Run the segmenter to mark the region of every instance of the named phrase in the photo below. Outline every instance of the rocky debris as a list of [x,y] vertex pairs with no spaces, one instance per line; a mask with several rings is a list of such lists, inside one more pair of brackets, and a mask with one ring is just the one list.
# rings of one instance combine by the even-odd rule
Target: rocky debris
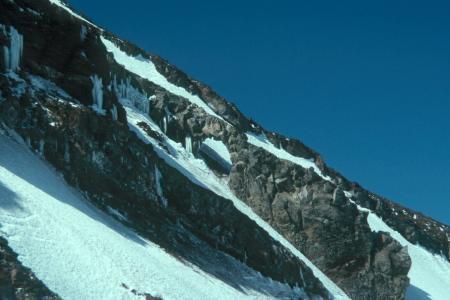
[[163,298],[159,297],[152,296],[151,294],[147,293],[138,292],[136,289],[130,289],[126,284],[122,283],[121,285],[124,289],[129,290],[132,294],[137,296],[144,297],[145,300],[163,300]]
[[40,280],[36,278],[32,271],[22,265],[19,261],[16,254],[11,249],[8,245],[8,243],[4,238],[0,237],[0,299],[9,300],[56,300],[60,298],[46,287]]

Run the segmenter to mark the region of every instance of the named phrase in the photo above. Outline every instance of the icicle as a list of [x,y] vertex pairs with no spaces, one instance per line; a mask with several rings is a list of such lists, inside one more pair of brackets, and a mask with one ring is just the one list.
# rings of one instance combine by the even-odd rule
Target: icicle
[[10,62],[9,47],[8,49],[5,45],[3,48],[4,59],[4,63],[5,69],[7,72],[10,68]]
[[132,88],[131,83],[131,79],[128,77],[126,80],[126,96],[127,98],[131,98],[131,94]]
[[154,172],[156,188],[157,194],[164,207],[167,207],[168,205],[167,199],[163,196],[163,192],[162,188],[161,183],[162,176],[159,170],[155,164]]
[[160,179],[161,181],[162,176],[159,170],[155,164],[154,173],[155,171],[155,180],[156,188],[158,196],[162,197],[163,195],[161,184]]
[[300,277],[302,281],[302,287],[306,287],[306,283],[304,277],[302,269],[300,267]]
[[22,57],[23,51],[23,37],[12,25],[9,29],[10,47],[3,47],[4,59],[4,63],[6,71],[15,71],[19,69],[20,63]]
[[302,199],[307,199],[308,197],[308,192],[306,186],[303,186],[299,194],[299,198]]
[[98,152],[94,151],[92,153],[92,162],[101,168],[103,167],[103,156],[102,152]]
[[121,103],[128,106],[132,106],[136,108],[142,112],[147,114],[150,112],[150,108],[149,99],[146,93],[138,90],[131,84],[131,78],[129,77],[123,80],[118,81],[116,75],[114,75],[111,83],[110,83],[117,97]]
[[82,25],[81,26],[80,37],[81,41],[84,41],[86,38],[87,34],[87,30],[86,26]]
[[186,136],[185,139],[185,147],[187,152],[192,153],[192,138],[190,136]]
[[39,143],[39,154],[42,156],[44,156],[44,150],[45,144],[44,140],[41,139]]
[[150,100],[143,100],[143,109],[144,113],[149,114],[150,108]]
[[10,70],[15,71],[19,68],[21,59],[23,52],[23,36],[19,34],[17,30],[13,27],[10,27],[11,39],[10,61]]
[[105,111],[103,109],[103,87],[102,78],[101,78],[96,75],[90,77],[91,80],[93,84],[92,92],[93,102],[94,100],[93,109],[98,113],[104,115]]
[[112,119],[115,121],[119,120],[118,119],[118,113],[116,105],[113,105],[112,110],[111,108]]
[[67,163],[71,162],[70,161],[70,147],[68,141],[69,140],[65,140],[64,149],[64,161]]
[[167,131],[167,119],[164,115],[163,120],[163,131],[166,135]]

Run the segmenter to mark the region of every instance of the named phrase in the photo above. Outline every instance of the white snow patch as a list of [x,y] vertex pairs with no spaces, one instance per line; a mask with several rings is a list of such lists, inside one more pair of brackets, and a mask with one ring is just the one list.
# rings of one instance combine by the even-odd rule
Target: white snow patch
[[319,175],[323,179],[328,181],[332,181],[329,176],[324,176],[322,172],[313,161],[303,158],[295,156],[284,150],[278,148],[269,141],[267,137],[263,134],[258,136],[253,133],[246,133],[247,137],[249,143],[253,145],[261,148],[281,159],[290,161],[306,169],[313,168],[314,172]]
[[[403,246],[407,246],[410,257],[412,261],[412,265],[408,275],[410,279],[410,284],[406,294],[406,300],[424,300],[428,299],[439,300],[445,300],[449,299],[450,291],[450,264],[443,256],[431,253],[421,246],[412,244],[399,233],[387,225],[383,220],[370,210],[362,207],[358,205],[353,201],[349,199],[352,203],[356,204],[359,210],[368,213],[367,220],[372,231],[377,232],[387,232]],[[345,192],[347,198],[352,194]]]
[[[208,138],[203,141],[201,148],[205,149],[206,147],[208,154],[215,156],[222,162],[226,164],[226,167],[231,167],[232,165],[231,156],[225,144],[221,141],[210,138]],[[210,153],[209,149],[213,151],[215,153]]]
[[111,52],[117,63],[123,66],[129,71],[143,78],[148,80],[161,87],[173,94],[187,99],[192,103],[205,110],[205,112],[218,118],[223,119],[218,115],[201,99],[197,96],[190,93],[183,88],[175,85],[167,80],[167,78],[160,74],[151,60],[145,58],[140,55],[135,57],[128,55],[112,42],[102,36],[101,39],[108,52]]
[[[67,93],[52,82],[45,79],[41,77],[29,74],[28,73],[27,77],[32,87],[32,91],[51,92],[49,91],[54,92],[60,96],[66,99],[71,99],[72,101],[72,97],[69,95]],[[80,107],[79,106],[70,102],[68,102],[72,105],[76,107]]]
[[[291,289],[286,285],[270,281],[236,261],[260,288],[258,291],[241,286],[239,290],[187,262],[182,262],[167,253],[157,245],[142,238],[132,231],[86,202],[81,195],[66,185],[61,178],[41,160],[22,145],[0,134],[0,235],[7,239],[11,248],[18,254],[19,260],[50,288],[64,299],[142,299],[123,287],[122,283],[139,292],[160,296],[165,299],[274,299],[273,295],[289,295],[285,298],[301,298],[302,294],[300,290]],[[264,292],[271,290],[270,296]],[[108,212],[115,214],[114,209]]]
[[145,142],[153,145],[156,152],[167,164],[177,169],[192,182],[207,189],[224,198],[231,200],[236,208],[258,224],[262,228],[274,239],[279,242],[307,265],[335,299],[350,299],[347,295],[333,282],[288,241],[255,213],[243,202],[237,198],[229,188],[227,183],[218,178],[208,167],[203,160],[195,158],[192,153],[187,152],[179,142],[178,144],[165,136],[165,146],[169,149],[169,153],[154,139],[146,134],[144,130],[136,124],[143,122],[147,124],[150,128],[164,136],[164,134],[148,115],[144,115],[133,107],[129,106],[124,106],[127,114],[127,118],[130,128],[136,132],[141,139]]

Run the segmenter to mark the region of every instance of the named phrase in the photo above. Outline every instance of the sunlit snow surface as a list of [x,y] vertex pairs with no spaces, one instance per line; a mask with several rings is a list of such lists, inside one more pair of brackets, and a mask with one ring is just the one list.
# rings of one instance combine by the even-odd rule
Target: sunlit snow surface
[[48,1],[55,5],[56,5],[63,9],[73,16],[79,19],[84,21],[89,24],[97,28],[98,28],[98,26],[92,23],[81,16],[77,14],[64,4],[63,4],[61,0],[50,0]]
[[279,242],[307,265],[313,271],[315,275],[324,285],[335,299],[349,299],[342,290],[325,275],[298,250],[288,241],[263,220],[249,207],[235,196],[229,188],[227,183],[218,178],[208,167],[203,160],[195,158],[192,153],[187,152],[180,143],[177,143],[165,137],[165,146],[169,149],[169,153],[154,139],[147,135],[143,129],[136,124],[143,122],[147,124],[150,128],[164,136],[164,134],[160,129],[149,117],[130,105],[124,102],[124,107],[126,111],[129,125],[138,135],[143,141],[152,144],[156,152],[165,162],[178,170],[194,183],[205,188],[210,190],[216,194],[232,201],[236,208],[253,220],[273,238]]
[[[183,263],[168,254],[155,244],[144,239],[87,203],[80,194],[68,187],[61,178],[38,157],[21,144],[0,133],[0,235],[7,238],[12,249],[19,254],[19,260],[28,267],[52,290],[57,293],[64,299],[127,299],[144,298],[133,294],[122,286],[122,283],[138,292],[158,295],[165,299],[271,299],[275,297],[244,287],[238,290],[188,263]],[[288,295],[292,299],[294,292],[287,286],[267,279],[253,271],[249,274],[258,284],[265,285],[261,291],[271,289],[270,295]],[[295,296],[302,296],[301,292],[298,288]]]
[[[388,233],[403,246],[407,246],[412,261],[412,265],[408,275],[410,279],[410,286],[407,291],[406,300],[424,300],[428,299],[439,300],[446,300],[450,299],[450,264],[443,256],[439,255],[433,254],[422,247],[418,245],[414,245],[405,239],[401,234],[390,227],[380,218],[370,210],[357,205],[358,209],[368,213],[367,221],[372,231],[377,232],[382,231]],[[351,193],[346,192],[347,197],[351,197]]]
[[207,113],[221,119],[204,101],[197,96],[190,93],[183,88],[175,85],[168,81],[166,77],[159,73],[154,64],[148,59],[144,58],[141,56],[134,57],[129,55],[123,51],[112,42],[102,36],[101,39],[108,52],[112,53],[117,63],[123,66],[129,71],[143,78],[148,80],[170,92],[171,93],[185,98],[191,102],[204,109],[206,113]]
[[291,154],[285,150],[278,148],[269,141],[265,135],[256,135],[253,133],[247,133],[247,138],[249,143],[253,145],[261,148],[281,159],[290,161],[302,167],[307,169],[311,168],[321,177],[325,180],[330,181],[332,179],[328,176],[324,176],[322,172],[315,163],[307,159],[295,156]]
[[215,140],[211,138],[208,138],[203,141],[202,146],[206,145],[205,146],[213,151],[214,155],[218,156],[219,161],[220,160],[228,166],[226,167],[231,167],[232,165],[231,156],[225,144],[221,141]]

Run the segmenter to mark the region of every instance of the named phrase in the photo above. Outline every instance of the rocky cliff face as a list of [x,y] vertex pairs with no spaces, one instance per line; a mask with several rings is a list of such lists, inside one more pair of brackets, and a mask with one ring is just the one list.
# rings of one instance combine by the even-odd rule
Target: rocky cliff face
[[168,101],[162,98],[157,100],[151,114],[153,120],[161,120],[164,115],[164,107],[176,116],[168,126],[168,135],[174,139],[187,135],[191,135],[198,144],[206,138],[215,138],[224,142],[232,154],[233,164],[229,174],[229,185],[238,197],[246,202],[258,214],[286,237],[350,295],[356,299],[395,299],[401,295],[408,284],[407,274],[411,262],[405,249],[387,235],[382,233],[376,234],[372,233],[367,224],[365,215],[346,199],[341,186],[320,177],[311,169],[305,169],[293,163],[278,158],[263,150],[248,143],[244,134],[225,122],[180,105],[180,100]]
[[[367,222],[367,214],[357,208],[347,195],[353,195],[352,200],[363,207],[369,208],[412,243],[417,243],[433,252],[450,257],[448,237],[450,233],[449,227],[369,192],[328,167],[317,153],[300,142],[265,130],[208,87],[188,76],[167,62],[128,43],[47,1],[0,0],[0,88],[0,119],[4,130],[15,130],[29,146],[62,173],[67,182],[81,191],[99,208],[113,214],[120,221],[163,247],[169,252],[198,266],[210,269],[220,255],[225,269],[228,254],[271,279],[303,288],[307,294],[330,298],[330,294],[305,263],[235,206],[232,201],[176,166],[176,153],[170,142],[178,142],[197,158],[204,161],[223,185],[306,256],[353,299],[403,299],[409,282],[407,275],[411,265],[407,250],[387,234],[372,232]],[[118,61],[102,39],[106,39],[126,55],[152,62],[156,71],[168,81],[166,85],[146,79]],[[220,141],[230,154],[231,165],[225,166],[203,151],[202,146],[206,139]],[[131,124],[129,118],[134,111],[151,120]],[[275,155],[276,151],[305,160],[306,165]],[[251,142],[252,137],[263,139],[263,143],[276,149],[272,152]],[[182,93],[168,85],[182,88],[187,94]],[[188,94],[202,102],[194,103]]]

